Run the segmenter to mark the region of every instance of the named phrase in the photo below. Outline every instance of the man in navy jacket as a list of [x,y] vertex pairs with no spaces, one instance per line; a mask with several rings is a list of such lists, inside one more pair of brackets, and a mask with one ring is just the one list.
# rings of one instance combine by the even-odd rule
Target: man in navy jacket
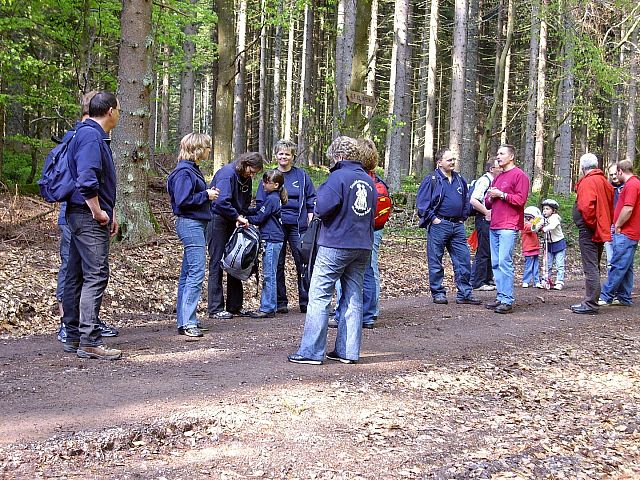
[[467,244],[464,223],[470,212],[470,205],[467,199],[468,188],[465,179],[454,170],[456,160],[451,150],[445,148],[438,151],[435,156],[437,167],[434,172],[426,176],[419,188],[416,203],[421,222],[420,226],[427,229],[427,255],[429,270],[429,281],[434,304],[447,304],[446,290],[443,285],[444,271],[442,261],[445,249],[448,251],[454,267],[454,274],[457,290],[456,303],[479,305],[481,301],[473,297],[470,279],[471,264],[469,248]]
[[118,230],[114,209],[116,198],[116,170],[111,150],[107,142],[110,132],[118,123],[120,116],[120,105],[114,94],[99,91],[90,101],[88,118],[78,128],[75,137],[68,147],[69,167],[76,181],[76,188],[67,203],[66,218],[71,234],[67,272],[63,297],[63,319],[67,332],[67,340],[64,346],[64,352],[76,353],[78,357],[112,360],[121,358],[121,351],[103,346],[99,317],[99,312],[104,291],[107,285],[109,276],[109,240]]
[[373,240],[373,223],[377,199],[376,189],[372,180],[360,163],[358,144],[353,138],[341,136],[335,139],[327,151],[327,157],[336,162],[326,182],[318,188],[316,200],[315,213],[322,221],[318,242],[318,249],[309,291],[309,300],[303,336],[297,353],[288,356],[289,362],[318,365],[323,363],[326,349],[328,322],[328,308],[335,290],[336,281],[340,280],[343,288],[343,299],[346,303],[345,319],[339,323],[334,351],[327,354],[328,359],[348,363],[356,363],[359,359],[362,328],[363,284],[365,267],[369,263]]

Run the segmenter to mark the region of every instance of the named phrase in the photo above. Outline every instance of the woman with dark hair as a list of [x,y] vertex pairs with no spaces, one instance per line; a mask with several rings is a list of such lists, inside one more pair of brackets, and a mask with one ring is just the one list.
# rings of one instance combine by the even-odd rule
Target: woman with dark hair
[[243,289],[241,281],[227,274],[227,294],[226,305],[223,292],[222,279],[223,272],[221,260],[224,253],[225,246],[237,225],[244,226],[249,224],[246,217],[252,197],[252,178],[263,169],[264,158],[259,152],[248,152],[238,156],[234,162],[226,165],[217,171],[211,183],[211,187],[219,189],[219,197],[211,204],[211,212],[212,216],[207,229],[207,241],[209,256],[208,299],[208,313],[210,318],[219,319],[229,319],[235,316],[246,316],[248,312],[242,310],[243,296]]

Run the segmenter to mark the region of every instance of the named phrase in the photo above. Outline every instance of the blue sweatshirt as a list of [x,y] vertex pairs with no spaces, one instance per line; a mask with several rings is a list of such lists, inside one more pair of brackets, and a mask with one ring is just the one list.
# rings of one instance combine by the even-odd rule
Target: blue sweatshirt
[[218,198],[212,202],[211,207],[212,214],[219,215],[231,222],[235,222],[239,215],[246,215],[252,198],[252,178],[243,178],[236,173],[236,161],[224,166],[217,171],[210,185],[212,187],[217,187],[220,191]]
[[73,175],[76,179],[76,189],[68,201],[68,206],[78,205],[87,206],[85,201],[98,196],[101,209],[105,211],[111,220],[113,217],[113,211],[116,200],[116,170],[111,149],[106,142],[110,138],[98,123],[91,119],[87,119],[82,123],[78,123],[75,137],[69,146],[68,154],[69,158],[69,166]]
[[[313,212],[316,196],[316,191],[312,181],[307,172],[302,169],[293,166],[288,172],[283,172],[284,180],[284,185],[288,194],[288,200],[286,204],[282,206],[281,215],[283,224],[288,225],[298,225],[301,233],[307,230],[308,222],[308,213]],[[262,181],[258,188],[256,196],[256,205],[259,206],[264,199],[265,195]]]
[[[425,228],[430,225],[435,218],[439,215],[460,217],[462,220],[466,220],[471,211],[470,203],[467,199],[468,186],[464,178],[456,172],[452,172],[452,179],[451,183],[438,168],[435,171],[427,175],[423,180],[418,190],[416,201],[416,206],[420,220],[420,227]],[[453,200],[453,204],[444,204],[445,199],[448,201]],[[453,196],[449,195],[452,189],[456,191]]]
[[315,209],[315,214],[323,220],[318,239],[318,245],[326,247],[342,249],[362,249],[371,250],[373,243],[374,220],[377,200],[377,192],[372,179],[363,168],[360,162],[348,161],[339,161],[332,169],[327,181],[318,188]]
[[171,205],[174,215],[195,220],[209,221],[211,218],[211,212],[210,208],[211,202],[208,197],[206,181],[198,166],[194,161],[186,160],[180,160],[167,179],[167,189],[171,199]]
[[280,243],[284,241],[284,235],[281,218],[281,202],[279,192],[275,191],[266,195],[266,197],[259,208],[257,207],[249,210],[247,217],[250,223],[258,226],[260,231],[260,236],[262,240],[274,243]]

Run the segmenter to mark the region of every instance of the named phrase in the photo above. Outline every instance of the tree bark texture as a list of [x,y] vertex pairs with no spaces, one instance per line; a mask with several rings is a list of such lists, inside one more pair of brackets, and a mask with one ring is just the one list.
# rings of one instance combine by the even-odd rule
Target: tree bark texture
[[463,131],[460,157],[461,161],[461,171],[463,175],[469,181],[477,175],[483,173],[484,165],[477,165],[477,110],[478,88],[478,46],[479,28],[481,19],[480,15],[479,0],[469,0],[469,16],[467,26],[467,44],[466,49],[464,93]]
[[[559,127],[559,136],[557,141],[554,183],[554,193],[568,195],[571,190],[572,115],[574,99],[574,42],[573,35],[574,27],[570,9],[566,2],[561,2],[563,10],[561,13],[564,29],[563,63],[562,64],[560,84],[560,94],[558,98],[557,116]],[[582,154],[587,152],[579,152]]]
[[150,167],[148,133],[149,116],[149,100],[153,82],[151,49],[152,45],[151,28],[152,0],[124,0],[121,21],[122,36],[119,59],[119,88],[117,93],[121,110],[119,124],[114,130],[112,147],[118,173],[118,190],[117,219],[120,224],[123,241],[135,243],[143,240],[155,232],[148,200],[148,174]]
[[536,112],[535,144],[534,159],[534,174],[532,184],[532,191],[540,191],[544,173],[544,146],[545,96],[546,74],[547,30],[547,24],[545,17],[548,11],[547,6],[547,0],[542,0],[540,31],[537,72],[537,89]]
[[540,29],[540,0],[532,0],[531,11],[531,34],[529,52],[529,71],[526,120],[524,158],[524,170],[531,179],[533,177],[534,167],[535,141],[536,112],[537,98],[537,82],[538,72],[537,67],[539,51]]
[[636,158],[638,130],[637,125],[638,125],[637,98],[638,83],[637,78],[639,69],[638,65],[640,61],[638,50],[638,27],[636,27],[631,37],[629,56],[630,69],[629,74],[628,102],[627,107],[626,151],[625,159],[635,163]]
[[436,110],[436,88],[437,66],[438,25],[439,0],[432,0],[431,5],[429,19],[429,42],[427,84],[427,99],[425,123],[425,134],[424,153],[423,170],[428,171],[434,167],[434,156],[435,152],[434,145],[435,134]]
[[298,110],[298,136],[297,153],[299,162],[303,165],[310,165],[310,157],[308,147],[308,141],[311,130],[311,124],[313,117],[310,110],[312,73],[314,69],[313,42],[314,9],[315,1],[313,0],[310,4],[305,4],[304,15],[304,24],[302,54],[300,98]]
[[351,82],[352,62],[353,58],[356,15],[356,0],[339,0],[338,5],[337,28],[335,62],[336,111],[334,117],[334,135],[336,136],[341,133],[344,126],[347,110],[347,90]]
[[[463,138],[465,78],[465,66],[466,48],[468,7],[467,0],[455,0],[455,11],[453,48],[452,55],[451,92],[449,115],[449,148],[458,162],[456,162],[456,171],[461,168],[460,162],[468,159],[461,159],[461,149]],[[468,165],[464,167],[466,171],[471,170]]]
[[237,67],[234,88],[233,130],[233,146],[232,151],[234,156],[246,152],[246,128],[245,124],[246,110],[246,89],[245,76],[246,54],[245,50],[246,42],[246,13],[247,4],[246,0],[240,0],[239,5],[237,27]]
[[[192,37],[197,33],[197,25],[195,21],[187,24],[184,28],[185,41],[183,42],[184,62],[184,66],[181,75],[181,86],[179,115],[178,132],[178,142],[186,135],[194,131],[194,104],[195,78],[193,65],[192,61],[195,54],[196,49],[194,41]],[[193,5],[199,0],[190,0]]]

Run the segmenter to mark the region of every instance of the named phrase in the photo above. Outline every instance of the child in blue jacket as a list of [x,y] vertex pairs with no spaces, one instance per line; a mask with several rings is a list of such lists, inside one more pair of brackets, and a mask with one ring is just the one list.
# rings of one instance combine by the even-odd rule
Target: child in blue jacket
[[284,187],[284,174],[276,168],[263,173],[263,189],[266,195],[259,208],[250,209],[246,219],[251,223],[259,227],[261,239],[264,243],[263,264],[263,284],[259,311],[250,312],[249,316],[253,318],[274,318],[277,307],[277,288],[276,277],[278,261],[284,240],[284,234],[281,217],[281,206],[287,203],[288,197],[287,191]]

